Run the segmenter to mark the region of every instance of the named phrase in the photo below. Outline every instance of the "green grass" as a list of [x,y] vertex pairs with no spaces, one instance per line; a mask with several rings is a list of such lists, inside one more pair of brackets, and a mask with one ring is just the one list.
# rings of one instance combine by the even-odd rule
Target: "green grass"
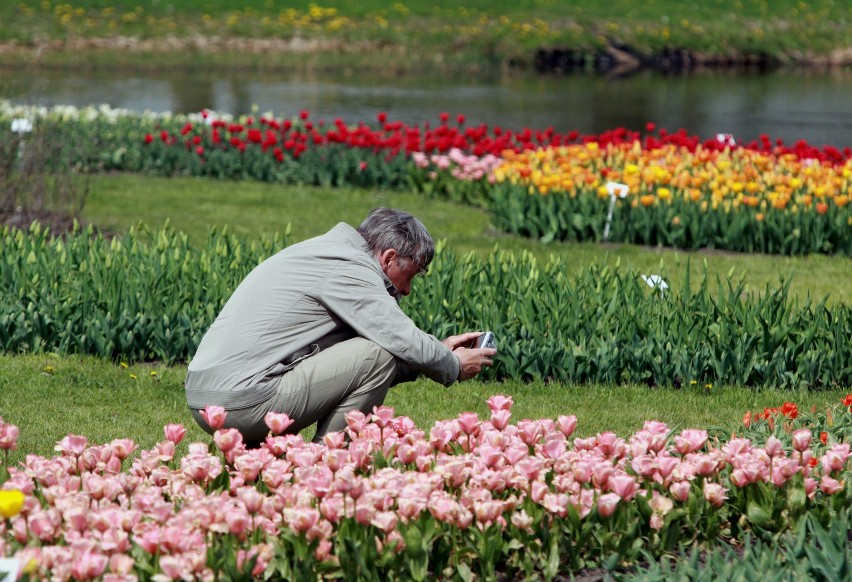
[[[5,421],[20,427],[19,449],[9,456],[13,465],[30,453],[52,456],[55,443],[68,434],[86,435],[92,443],[106,443],[115,438],[132,438],[144,449],[163,439],[163,425],[181,422],[189,430],[187,442],[209,442],[211,438],[196,425],[186,407],[183,389],[185,366],[133,365],[129,367],[97,359],[47,354],[19,356],[0,355],[0,410]],[[465,411],[475,411],[482,417],[489,415],[485,400],[496,393],[514,397],[513,419],[553,418],[564,413],[578,416],[578,437],[611,431],[625,437],[641,427],[646,419],[666,421],[672,429],[720,427],[726,432],[734,430],[745,411],[779,406],[785,401],[794,401],[801,409],[838,404],[845,391],[803,392],[757,391],[696,386],[678,390],[658,390],[637,386],[567,386],[555,384],[488,383],[472,381],[457,384],[447,389],[426,379],[393,388],[385,402],[399,414],[411,417],[419,427],[428,431],[435,421],[454,417]]]
[[[76,0],[18,0],[0,5],[0,41],[14,41],[24,46],[43,43],[47,39],[130,37],[152,39],[175,37],[337,40],[312,50],[312,58],[290,50],[265,51],[261,60],[251,51],[218,49],[219,62],[265,67],[284,66],[334,66],[419,71],[504,65],[508,62],[531,64],[534,49],[543,46],[569,46],[587,50],[602,47],[611,39],[651,52],[670,45],[719,55],[737,51],[777,54],[823,53],[848,45],[848,24],[852,18],[852,3],[847,0],[736,0],[706,0],[702,2],[613,0],[609,2],[554,0],[473,0],[466,2],[415,0],[391,3],[378,0],[329,0],[325,2],[299,0],[282,5],[268,0],[190,0],[179,2]],[[97,55],[90,64],[108,61],[136,66],[160,66],[157,58],[141,60],[134,51],[47,51],[47,62],[58,53],[66,62],[87,66],[87,55]],[[197,62],[197,50],[184,51],[182,63],[187,66]],[[149,49],[154,53],[175,52],[168,43]],[[19,62],[20,54],[1,58],[10,64]]]
[[379,206],[403,208],[420,217],[435,239],[446,239],[448,248],[458,254],[472,251],[486,257],[496,246],[517,253],[528,251],[545,260],[551,255],[565,257],[578,271],[594,263],[615,264],[643,273],[660,273],[662,263],[673,286],[679,284],[689,259],[694,282],[706,262],[709,274],[725,280],[743,275],[750,291],[763,292],[767,286],[777,287],[781,277],[792,279],[791,293],[799,298],[828,296],[831,301],[848,301],[848,290],[852,288],[852,258],[822,256],[788,257],[709,252],[690,253],[668,249],[618,245],[552,243],[548,245],[498,232],[491,226],[488,212],[443,201],[429,200],[414,193],[283,186],[249,182],[233,182],[187,178],[153,178],[129,175],[95,176],[82,217],[108,231],[120,233],[139,221],[158,228],[168,220],[175,229],[186,232],[194,244],[204,243],[209,225],[226,226],[240,236],[253,237],[283,231],[292,224],[292,242],[323,233],[339,221],[357,225],[370,209]]

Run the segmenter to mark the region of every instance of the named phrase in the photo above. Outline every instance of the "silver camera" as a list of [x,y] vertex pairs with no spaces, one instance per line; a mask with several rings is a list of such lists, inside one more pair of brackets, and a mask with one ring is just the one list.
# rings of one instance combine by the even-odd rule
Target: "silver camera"
[[490,331],[487,331],[482,334],[476,339],[474,344],[474,348],[478,349],[485,348],[492,348],[496,350],[497,346],[494,333]]

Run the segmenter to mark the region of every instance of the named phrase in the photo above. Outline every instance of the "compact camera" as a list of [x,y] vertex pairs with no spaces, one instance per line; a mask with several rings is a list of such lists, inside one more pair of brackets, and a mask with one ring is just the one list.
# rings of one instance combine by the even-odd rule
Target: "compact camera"
[[496,350],[497,346],[494,333],[490,331],[486,331],[477,338],[474,343],[473,347],[477,349],[484,348],[492,348]]

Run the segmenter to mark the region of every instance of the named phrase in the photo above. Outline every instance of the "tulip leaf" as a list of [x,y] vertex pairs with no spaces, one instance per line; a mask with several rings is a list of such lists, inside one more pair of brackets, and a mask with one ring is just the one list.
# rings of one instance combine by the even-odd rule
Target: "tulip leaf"
[[752,501],[748,503],[747,512],[749,522],[760,527],[763,527],[770,523],[771,517],[770,513],[766,511],[762,505],[756,502]]

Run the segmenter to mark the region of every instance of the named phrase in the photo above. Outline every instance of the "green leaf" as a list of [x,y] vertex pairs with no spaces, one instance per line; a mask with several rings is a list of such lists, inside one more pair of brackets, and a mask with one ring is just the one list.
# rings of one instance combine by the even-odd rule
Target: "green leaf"
[[749,522],[760,527],[766,526],[771,520],[771,516],[758,502],[750,501],[747,508],[747,514]]

